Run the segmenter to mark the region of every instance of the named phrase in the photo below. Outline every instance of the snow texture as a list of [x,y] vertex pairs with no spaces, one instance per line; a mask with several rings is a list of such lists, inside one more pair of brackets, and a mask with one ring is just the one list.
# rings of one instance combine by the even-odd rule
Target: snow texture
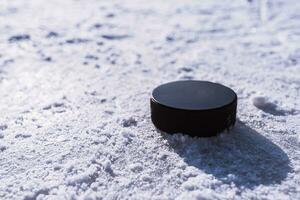
[[[300,199],[300,2],[296,0],[215,0],[207,1],[151,0],[110,1],[82,0],[53,0],[49,1],[31,0],[0,1],[0,4],[0,155],[0,199],[215,199]],[[157,131],[150,120],[149,99],[153,88],[162,83],[188,79],[218,82],[233,88],[238,93],[238,122],[232,131],[213,138],[192,138],[180,134],[170,135]]]

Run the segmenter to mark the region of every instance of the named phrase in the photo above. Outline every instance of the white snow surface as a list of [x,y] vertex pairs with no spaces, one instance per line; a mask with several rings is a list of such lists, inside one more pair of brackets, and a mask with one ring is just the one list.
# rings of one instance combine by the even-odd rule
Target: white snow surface
[[[204,1],[180,0],[149,1],[43,0],[5,0],[0,2],[0,187],[0,199],[218,199],[300,199],[300,4],[300,0],[252,0],[216,0]],[[193,138],[180,134],[170,135],[157,131],[150,120],[149,99],[153,88],[162,83],[188,79],[218,82],[233,88],[238,93],[238,120],[233,130],[213,138]]]

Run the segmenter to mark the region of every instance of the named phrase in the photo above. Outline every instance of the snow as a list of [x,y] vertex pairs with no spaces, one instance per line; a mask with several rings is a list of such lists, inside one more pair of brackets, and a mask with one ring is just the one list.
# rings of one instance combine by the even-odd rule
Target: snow
[[[266,0],[204,1],[184,0],[149,1],[143,0],[114,1],[56,0],[47,1],[31,0],[25,1],[15,0],[0,3],[0,154],[0,199],[300,199],[300,45],[300,3],[296,0]],[[158,85],[169,81],[190,79],[218,82],[233,88],[238,93],[238,119],[234,129],[213,138],[194,138],[181,134],[169,135],[158,130],[151,124],[149,102],[152,89]]]

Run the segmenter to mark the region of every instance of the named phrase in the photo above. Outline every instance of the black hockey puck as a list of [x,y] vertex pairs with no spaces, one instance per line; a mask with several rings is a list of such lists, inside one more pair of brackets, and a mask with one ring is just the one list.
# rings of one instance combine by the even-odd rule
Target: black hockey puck
[[169,133],[181,133],[188,134],[192,136],[207,137],[216,135],[227,129],[228,130],[235,124],[237,103],[237,95],[233,90],[220,84],[204,81],[177,81],[164,84],[159,86],[153,90],[151,100],[151,118],[154,125],[160,130]]

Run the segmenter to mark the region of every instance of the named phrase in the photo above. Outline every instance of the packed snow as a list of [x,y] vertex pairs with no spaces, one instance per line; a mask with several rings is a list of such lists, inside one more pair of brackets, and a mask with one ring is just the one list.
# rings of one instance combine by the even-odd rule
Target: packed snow
[[[31,0],[0,1],[0,4],[0,165],[0,199],[206,199],[300,199],[300,10],[300,2],[296,0],[226,0],[222,1],[170,0],[125,0],[100,1],[92,0],[53,0],[49,1]],[[233,88],[238,96],[238,120],[233,130],[212,138],[194,138],[181,134],[170,135],[159,131],[152,125],[150,117],[150,98],[152,89],[158,85],[169,81],[190,79],[217,82]]]

